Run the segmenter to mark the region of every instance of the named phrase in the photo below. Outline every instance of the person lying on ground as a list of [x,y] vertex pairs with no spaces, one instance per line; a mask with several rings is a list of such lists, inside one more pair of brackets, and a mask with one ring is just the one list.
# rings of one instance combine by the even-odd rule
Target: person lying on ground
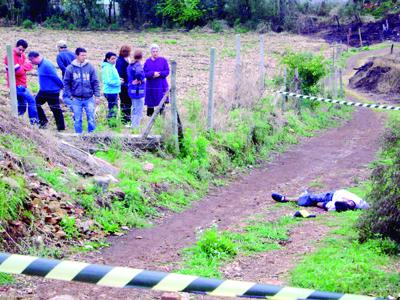
[[358,196],[344,189],[333,191],[320,194],[314,194],[307,191],[297,197],[290,197],[277,193],[272,193],[272,197],[275,201],[280,202],[297,202],[298,205],[306,207],[310,206],[314,206],[322,208],[328,211],[338,211],[338,212],[350,210],[361,209],[369,209],[369,204]]
[[38,66],[39,91],[35,98],[36,102],[39,120],[39,124],[41,128],[47,128],[48,120],[44,111],[42,105],[47,102],[53,114],[56,124],[58,132],[65,130],[65,125],[64,118],[62,110],[60,106],[60,102],[59,98],[61,89],[63,89],[63,84],[62,80],[58,77],[56,69],[54,65],[47,59],[46,59],[37,52],[32,50],[28,55],[28,57],[33,64]]

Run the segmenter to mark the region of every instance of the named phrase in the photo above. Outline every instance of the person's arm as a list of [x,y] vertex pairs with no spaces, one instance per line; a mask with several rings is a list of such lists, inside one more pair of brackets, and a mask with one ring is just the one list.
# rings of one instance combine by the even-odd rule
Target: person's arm
[[94,67],[92,66],[91,68],[90,81],[94,94],[95,97],[100,97],[100,83],[97,76],[97,73]]
[[57,63],[59,67],[63,74],[65,74],[66,69],[67,65],[66,67],[60,55],[58,55],[57,58]]
[[25,73],[26,72],[30,71],[34,68],[33,67],[30,61],[24,57],[24,61],[22,65],[21,66]]
[[147,79],[151,79],[155,76],[154,75],[155,72],[149,69],[149,67],[147,61],[146,61],[144,65],[144,70],[145,76]]
[[63,82],[64,87],[64,91],[63,96],[65,98],[71,98],[72,94],[71,95],[73,77],[73,73],[71,69],[67,67],[66,70]]
[[[110,73],[109,76],[110,76],[109,85],[115,87],[119,87],[121,84],[121,80],[119,76],[119,73],[114,69],[110,69],[109,72]],[[115,75],[114,73],[115,71]]]
[[328,201],[330,202],[326,202],[322,207],[323,208],[327,211],[332,211],[336,210],[335,205],[333,201]]
[[164,61],[163,68],[160,72],[160,77],[165,78],[169,76],[170,71],[168,62],[165,58]]

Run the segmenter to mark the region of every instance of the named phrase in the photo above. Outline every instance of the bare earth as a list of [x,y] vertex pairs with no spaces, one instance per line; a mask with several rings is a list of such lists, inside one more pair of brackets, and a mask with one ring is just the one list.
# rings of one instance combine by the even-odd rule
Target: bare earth
[[[284,207],[277,210],[272,208],[275,204],[270,198],[271,191],[281,191],[288,194],[296,194],[314,180],[321,182],[325,189],[334,189],[351,185],[353,179],[364,179],[369,175],[366,165],[374,159],[379,146],[379,139],[382,134],[385,114],[359,108],[354,114],[354,118],[340,127],[323,132],[312,138],[304,139],[297,145],[290,148],[287,152],[277,155],[272,161],[232,182],[229,186],[213,189],[208,196],[194,204],[191,208],[180,214],[174,214],[166,218],[152,228],[135,230],[123,237],[111,239],[113,245],[108,249],[80,257],[80,259],[91,262],[167,271],[171,270],[180,260],[179,253],[181,249],[194,243],[197,230],[215,223],[222,229],[235,228],[241,220],[249,219],[255,213],[265,213],[266,219],[276,218],[278,214],[293,214],[293,208]],[[281,249],[254,257],[240,257],[233,263],[225,267],[223,271],[227,278],[243,279],[276,284],[284,284],[286,274],[304,254],[311,252],[315,247],[316,242],[322,238],[326,232],[326,227],[315,221],[306,221],[292,231],[289,244]],[[74,283],[52,282],[39,279],[34,281],[37,286],[33,298],[45,299],[58,295],[71,295],[79,299],[157,299],[161,294],[143,290],[125,290],[106,288],[83,284]],[[359,61],[353,58],[348,70]],[[315,226],[317,230],[308,231],[309,226]]]

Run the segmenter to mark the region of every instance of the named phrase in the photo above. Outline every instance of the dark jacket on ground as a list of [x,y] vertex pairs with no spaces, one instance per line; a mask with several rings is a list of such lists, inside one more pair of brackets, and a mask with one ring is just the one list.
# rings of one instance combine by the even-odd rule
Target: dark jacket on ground
[[39,81],[40,91],[44,92],[53,93],[59,93],[62,88],[63,88],[63,84],[62,80],[58,77],[56,69],[54,65],[48,60],[44,58],[38,66],[38,75]]
[[129,64],[125,59],[124,57],[120,56],[119,56],[116,62],[116,67],[120,77],[124,79],[124,84],[123,82],[122,86],[127,87],[128,85],[128,80],[127,69],[129,65]]
[[[142,64],[139,62],[135,62],[130,64],[127,71],[128,73],[128,92],[131,99],[140,99],[145,97],[145,75],[144,73]],[[141,83],[135,85],[131,82],[135,80],[137,80],[141,82]]]
[[100,97],[100,85],[95,68],[87,61],[82,64],[75,60],[67,67],[64,79],[64,97],[67,98],[74,97],[79,98],[83,98],[87,99],[93,97],[93,96]]
[[66,69],[69,66],[76,57],[76,55],[70,51],[66,49],[59,52],[59,53],[57,56],[57,63],[62,72],[62,75],[64,78]]

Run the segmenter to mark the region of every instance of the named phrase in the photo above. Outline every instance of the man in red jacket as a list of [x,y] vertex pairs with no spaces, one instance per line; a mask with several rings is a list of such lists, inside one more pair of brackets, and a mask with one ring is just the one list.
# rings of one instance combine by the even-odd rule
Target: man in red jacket
[[[38,114],[36,105],[36,101],[27,88],[27,78],[26,73],[32,69],[32,65],[30,61],[26,57],[24,53],[28,46],[28,43],[22,39],[17,41],[16,46],[13,50],[14,62],[15,73],[16,79],[16,85],[18,104],[18,113],[20,116],[25,114],[28,105],[28,114],[32,125],[38,124]],[[9,87],[8,68],[8,61],[7,56],[3,59],[6,66],[6,71],[7,84]]]

